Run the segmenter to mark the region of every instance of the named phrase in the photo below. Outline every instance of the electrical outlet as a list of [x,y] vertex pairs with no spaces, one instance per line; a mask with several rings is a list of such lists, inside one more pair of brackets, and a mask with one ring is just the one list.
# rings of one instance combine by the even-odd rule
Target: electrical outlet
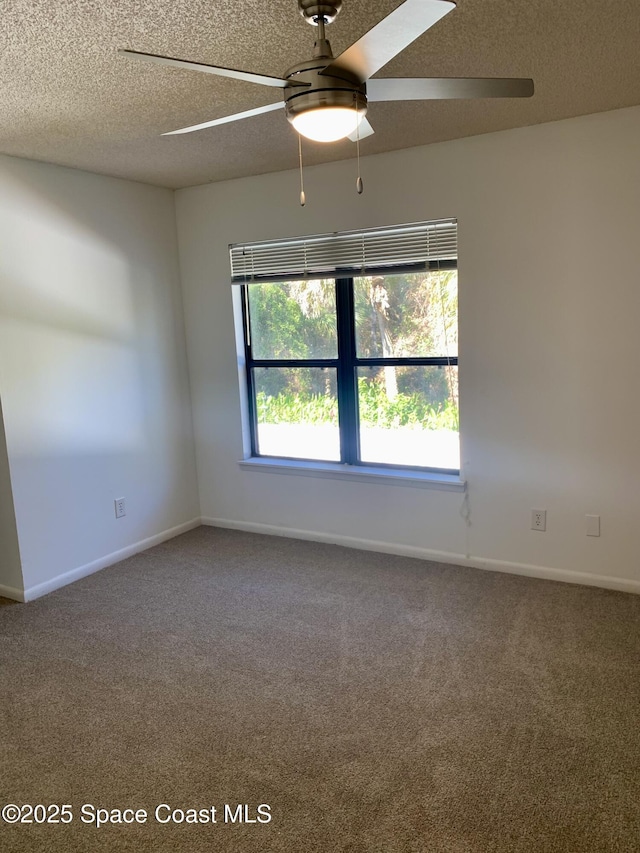
[[115,514],[116,518],[120,518],[126,516],[126,511],[125,498],[118,498],[120,499],[115,499],[114,503],[115,507]]
[[531,522],[531,529],[539,531],[546,531],[546,510],[542,509],[532,509]]

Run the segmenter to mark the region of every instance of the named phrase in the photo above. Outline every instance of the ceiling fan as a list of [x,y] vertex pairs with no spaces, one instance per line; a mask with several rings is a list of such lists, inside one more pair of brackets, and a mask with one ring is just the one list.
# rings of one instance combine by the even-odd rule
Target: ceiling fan
[[335,59],[325,33],[325,26],[334,21],[342,6],[342,0],[319,2],[315,0],[297,0],[300,13],[311,24],[318,28],[312,59],[295,65],[280,78],[158,55],[126,50],[118,51],[128,57],[242,80],[283,90],[284,100],[238,113],[169,132],[163,135],[187,133],[285,108],[287,118],[299,133],[315,141],[330,142],[345,138],[357,141],[375,132],[365,117],[369,102],[390,101],[479,98],[531,97],[534,89],[532,79],[514,78],[370,78],[411,43],[456,7],[452,0],[406,0]]

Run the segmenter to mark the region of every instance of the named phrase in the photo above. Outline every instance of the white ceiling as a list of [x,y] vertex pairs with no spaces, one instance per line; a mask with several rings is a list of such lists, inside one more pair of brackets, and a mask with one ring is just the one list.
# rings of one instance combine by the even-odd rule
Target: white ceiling
[[[6,0],[0,19],[0,152],[174,188],[293,168],[297,165],[297,136],[280,111],[182,136],[161,137],[160,133],[273,102],[280,90],[194,72],[138,62],[117,55],[120,47],[281,76],[288,67],[311,57],[315,32],[298,13],[296,0],[106,0]],[[537,93],[529,100],[372,103],[367,114],[377,133],[360,144],[364,155],[640,104],[640,3],[636,0],[459,0],[456,8],[375,76],[533,76]],[[336,56],[399,4],[398,0],[344,0],[343,10],[327,32]],[[354,145],[344,142],[325,145],[305,143],[305,159],[308,165],[355,156]]]

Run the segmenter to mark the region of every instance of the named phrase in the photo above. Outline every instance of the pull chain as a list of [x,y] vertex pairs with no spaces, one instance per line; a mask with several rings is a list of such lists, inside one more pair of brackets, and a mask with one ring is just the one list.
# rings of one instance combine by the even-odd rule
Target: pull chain
[[303,163],[302,154],[301,135],[298,133],[299,151],[300,182],[301,191],[300,192],[300,205],[305,207],[306,199],[304,190],[303,175]]

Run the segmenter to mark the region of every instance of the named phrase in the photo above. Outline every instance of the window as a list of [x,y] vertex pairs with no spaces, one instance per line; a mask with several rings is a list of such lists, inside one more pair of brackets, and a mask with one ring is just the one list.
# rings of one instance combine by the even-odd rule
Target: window
[[459,471],[458,406],[457,267],[455,221],[443,222],[323,238],[306,238],[305,259],[294,259],[292,248],[302,241],[231,248],[235,282],[242,281],[243,331],[253,456],[329,461],[356,465],[418,468],[450,473]]

